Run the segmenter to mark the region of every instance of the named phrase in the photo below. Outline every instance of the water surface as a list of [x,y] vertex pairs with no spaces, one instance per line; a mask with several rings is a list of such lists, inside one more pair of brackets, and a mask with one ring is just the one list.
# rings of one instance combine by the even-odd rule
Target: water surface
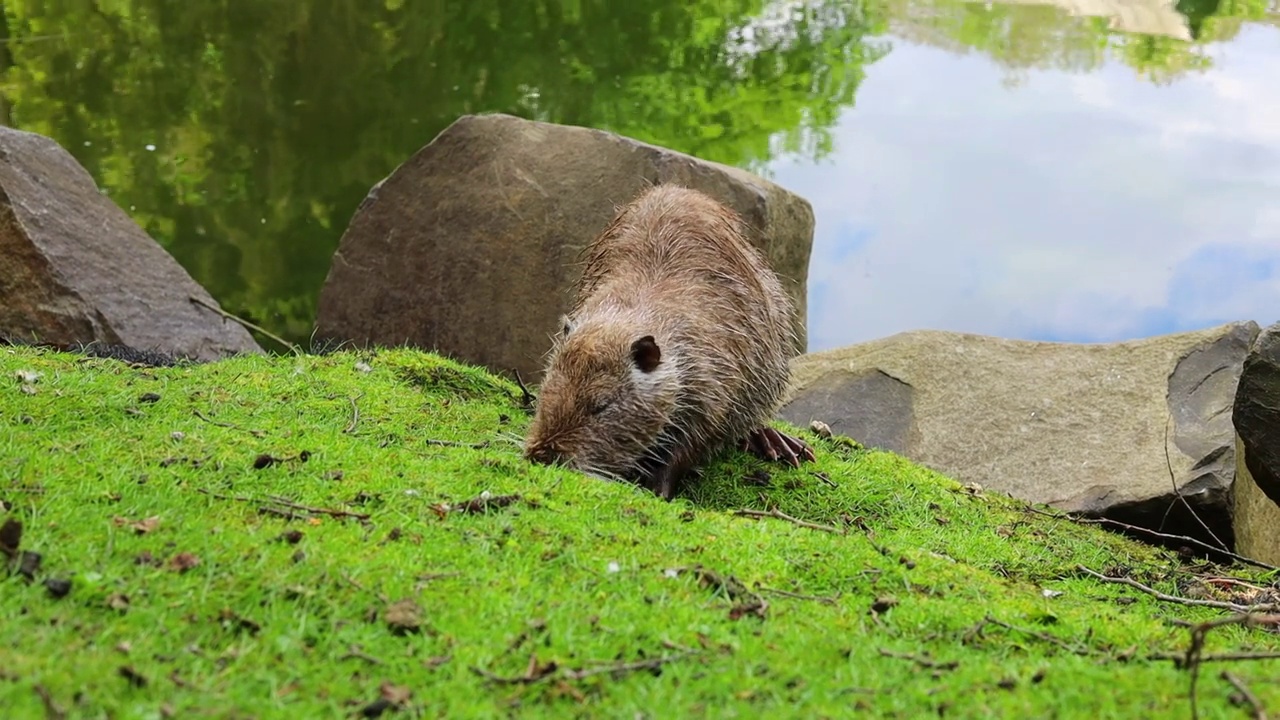
[[302,342],[310,335],[317,294],[342,231],[367,190],[462,113],[498,111],[549,121],[600,127],[771,176],[813,202],[817,219],[810,279],[810,348],[819,350],[922,326],[1041,339],[1114,340],[1250,318],[1270,323],[1280,312],[1280,13],[1268,1],[1151,3],[1087,0],[1050,4],[891,0],[764,3],[757,0],[434,0],[343,1],[31,0],[6,3],[3,121],[54,137],[77,156],[103,188],[230,310]]

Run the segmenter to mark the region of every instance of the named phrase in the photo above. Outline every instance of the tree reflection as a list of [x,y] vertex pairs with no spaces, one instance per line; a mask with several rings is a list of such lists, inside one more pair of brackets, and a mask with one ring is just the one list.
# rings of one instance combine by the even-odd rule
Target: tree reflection
[[831,148],[827,131],[841,108],[852,104],[863,66],[877,55],[862,40],[878,22],[854,3],[815,3],[771,17],[760,0],[385,0],[379,4],[342,0],[279,3],[256,0],[22,0],[5,4],[12,57],[5,80],[14,125],[53,137],[74,153],[107,191],[229,309],[301,341],[310,334],[315,298],[340,234],[369,188],[461,114],[492,111],[608,129],[720,162],[756,168],[781,151],[818,158]]

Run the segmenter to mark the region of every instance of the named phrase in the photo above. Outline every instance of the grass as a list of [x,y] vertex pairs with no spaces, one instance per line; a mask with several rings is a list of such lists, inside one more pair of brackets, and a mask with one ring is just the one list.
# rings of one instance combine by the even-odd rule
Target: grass
[[[1173,604],[1086,576],[1076,566],[1132,577],[1168,593],[1223,597],[1196,576],[1227,575],[1268,586],[1267,573],[1196,563],[1097,529],[1039,515],[1009,498],[970,489],[894,455],[813,438],[820,460],[800,470],[770,467],[736,452],[709,468],[699,484],[669,504],[634,488],[523,462],[518,445],[528,420],[515,387],[484,372],[411,350],[249,359],[164,369],[136,368],[117,361],[0,347],[0,501],[22,526],[21,547],[43,560],[31,577],[0,571],[0,705],[8,718],[71,717],[495,717],[842,717],[1190,717],[1189,672],[1151,654],[1186,651],[1190,633],[1170,620],[1204,621],[1224,611]],[[1279,660],[1206,664],[1200,671],[1197,705],[1201,718],[1249,717],[1220,670],[1226,667],[1266,705],[1280,708]],[[1205,653],[1280,650],[1274,633],[1231,625],[1209,632]],[[733,513],[742,508],[779,511],[838,532]]]

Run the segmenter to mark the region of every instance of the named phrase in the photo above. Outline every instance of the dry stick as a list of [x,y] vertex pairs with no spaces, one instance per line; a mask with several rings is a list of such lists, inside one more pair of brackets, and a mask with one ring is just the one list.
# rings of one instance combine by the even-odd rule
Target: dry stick
[[1280,570],[1279,567],[1228,551],[1223,550],[1201,540],[1186,536],[1163,533],[1139,526],[1132,525],[1107,518],[1085,518],[1062,514],[1048,512],[1029,506],[1025,508],[1030,512],[1054,519],[1072,522],[1079,524],[1095,524],[1113,526],[1121,529],[1140,533],[1157,538],[1182,542],[1197,546],[1203,549],[1223,554],[1237,561],[1268,570]]
[[839,486],[836,482],[832,481],[825,473],[819,472],[810,472],[809,475],[815,477],[815,478],[833,488],[838,488]]
[[1258,612],[1273,612],[1280,611],[1280,605],[1272,603],[1253,605],[1248,606],[1230,602],[1184,598],[1163,593],[1143,584],[1128,578],[1110,577],[1092,570],[1082,565],[1076,565],[1078,570],[1104,582],[1127,585],[1142,591],[1161,601],[1194,606],[1201,606],[1229,610],[1239,613]]
[[774,518],[784,520],[799,526],[836,534],[842,535],[847,534],[834,526],[818,524],[806,521],[791,516],[776,509],[769,511],[763,511],[747,509],[740,509],[733,512],[734,515],[745,517],[760,518]]
[[794,599],[816,601],[825,604],[831,605],[837,602],[838,598],[832,597],[799,594],[772,588],[756,585],[756,590]]
[[1073,646],[1061,639],[1049,634],[1018,627],[1004,622],[989,615],[982,620],[977,629],[986,623],[1002,627],[1008,630],[1025,634],[1057,646],[1076,655],[1085,656],[1095,654],[1092,650]]
[[1228,671],[1224,670],[1220,673],[1220,677],[1230,683],[1240,694],[1250,706],[1254,720],[1267,720],[1267,716],[1263,706],[1257,697],[1253,694],[1245,683],[1237,677]]
[[342,580],[346,582],[358,590],[368,593],[372,592],[379,600],[385,604],[390,602],[388,596],[379,591],[371,591],[352,577],[345,573],[340,574]]
[[[1164,428],[1164,453],[1168,472],[1172,487],[1176,498],[1181,501],[1189,513],[1213,540],[1218,543],[1218,550],[1226,552],[1227,548],[1226,544],[1214,534],[1208,526],[1199,516],[1181,493],[1178,487],[1169,456],[1168,443],[1169,427],[1173,420],[1171,413]],[[1171,503],[1162,520],[1162,526],[1172,507]]]
[[198,418],[210,424],[217,426],[249,433],[256,437],[261,438],[266,435],[266,431],[245,428],[231,423],[222,422],[214,420],[206,416],[198,410],[193,410],[194,415]]
[[270,515],[288,520],[303,520],[307,519],[305,516],[296,514],[288,511],[268,506],[259,507],[260,514]]
[[485,441],[478,443],[470,443],[432,439],[423,439],[422,442],[431,445],[445,447],[455,447],[475,449],[483,449],[489,447],[490,441]]
[[530,671],[535,667],[532,663],[525,675],[511,677],[498,675],[480,667],[472,666],[471,671],[481,677],[498,684],[525,685],[552,679],[558,675],[561,679],[576,680],[607,673],[618,673],[655,669],[698,653],[693,650],[639,661],[612,663],[594,667],[566,670],[562,672],[553,671],[534,674]]
[[279,343],[287,348],[296,355],[301,355],[302,351],[296,344],[288,342],[277,335],[253,323],[238,317],[219,308],[209,304],[198,298],[189,296],[189,301],[205,308],[218,314],[224,318],[232,320],[250,329],[255,330],[265,336]]
[[62,720],[66,717],[66,713],[53,699],[51,694],[47,688],[41,684],[36,684],[33,688],[36,693],[39,697],[46,711],[46,717],[50,720]]
[[368,520],[371,516],[366,513],[356,513],[348,511],[308,506],[296,503],[285,498],[277,496],[267,496],[271,501],[290,508],[318,514],[322,514],[337,518],[348,517],[363,520]]
[[1239,579],[1230,577],[1209,576],[1203,575],[1195,575],[1208,584],[1221,584],[1238,586],[1243,587],[1259,592],[1266,592],[1267,589]]
[[363,392],[361,395],[348,398],[352,409],[352,416],[350,421],[343,431],[344,434],[350,434],[354,432],[358,424],[360,415],[357,403],[358,398],[363,396]]
[[[1272,660],[1280,659],[1280,652],[1242,652],[1238,653],[1226,653],[1202,655],[1198,658],[1201,664],[1212,662],[1226,662]],[[1150,660],[1172,660],[1180,665],[1184,663],[1186,658],[1186,653],[1163,652],[1151,654],[1145,657]]]
[[898,653],[884,649],[879,649],[878,652],[883,656],[893,658],[908,660],[926,668],[944,670],[949,670],[954,669],[959,666],[959,661],[955,660],[942,662],[910,654]]
[[277,496],[270,496],[266,499],[260,499],[241,496],[229,495],[213,492],[203,488],[196,488],[197,492],[214,498],[249,503],[276,503],[295,510],[299,510],[317,514],[322,514],[334,517],[349,517],[361,520],[369,520],[370,514],[356,513],[340,510],[313,507],[299,504]]
[[349,651],[339,659],[341,660],[354,659],[360,659],[375,665],[381,665],[385,663],[382,660],[363,651],[360,645],[356,644],[349,645]]
[[1202,653],[1207,633],[1214,628],[1236,624],[1250,626],[1257,624],[1275,625],[1280,623],[1280,614],[1264,615],[1260,616],[1249,613],[1241,613],[1191,625],[1191,641],[1184,659],[1184,666],[1188,668],[1191,674],[1189,696],[1193,720],[1198,719],[1197,686],[1199,670],[1203,660]]
[[576,680],[604,673],[631,672],[642,670],[650,670],[659,668],[666,664],[673,662],[698,653],[695,651],[686,651],[686,652],[638,661],[616,663],[581,669],[568,671],[564,673],[565,678]]

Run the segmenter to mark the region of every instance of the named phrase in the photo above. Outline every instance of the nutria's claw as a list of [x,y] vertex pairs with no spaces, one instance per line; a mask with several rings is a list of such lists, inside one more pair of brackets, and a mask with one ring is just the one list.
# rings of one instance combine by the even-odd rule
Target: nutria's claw
[[752,431],[742,443],[743,450],[769,461],[776,461],[780,459],[794,467],[799,467],[802,462],[817,460],[813,450],[803,440],[781,432],[771,427],[765,426]]

